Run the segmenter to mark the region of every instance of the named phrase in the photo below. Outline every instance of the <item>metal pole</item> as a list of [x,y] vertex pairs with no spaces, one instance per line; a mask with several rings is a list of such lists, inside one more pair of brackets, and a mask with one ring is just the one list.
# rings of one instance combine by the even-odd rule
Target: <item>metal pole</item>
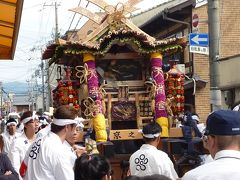
[[219,38],[220,32],[219,34],[220,29],[219,18],[219,0],[208,0],[208,18],[209,38],[209,58],[210,78],[210,84],[211,96],[212,100],[213,110],[221,108],[221,92],[219,89],[219,65],[218,61],[219,57]]

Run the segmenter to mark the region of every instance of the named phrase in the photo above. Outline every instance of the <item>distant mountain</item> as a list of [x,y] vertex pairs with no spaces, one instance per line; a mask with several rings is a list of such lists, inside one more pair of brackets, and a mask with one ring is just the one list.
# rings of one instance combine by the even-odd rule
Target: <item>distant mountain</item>
[[19,82],[15,81],[17,82],[7,82],[3,83],[3,87],[6,92],[8,93],[10,92],[16,94],[27,94],[28,90],[28,84],[23,82]]

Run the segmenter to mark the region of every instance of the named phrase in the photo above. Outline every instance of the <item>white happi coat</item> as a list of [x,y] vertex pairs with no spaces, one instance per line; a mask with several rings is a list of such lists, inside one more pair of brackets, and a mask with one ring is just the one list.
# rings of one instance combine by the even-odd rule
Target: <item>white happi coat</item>
[[65,148],[59,136],[52,132],[48,132],[50,133],[45,136],[43,136],[35,140],[35,141],[31,146],[28,151],[24,160],[24,165],[27,169],[24,177],[22,178],[25,180],[74,180],[74,176],[73,167],[69,160],[67,153],[65,152]]
[[28,149],[31,144],[31,143],[26,136],[24,132],[22,134],[12,141],[11,148],[9,152],[9,157],[13,166],[15,170],[19,173],[20,166],[22,161],[23,161],[26,153]]
[[65,158],[69,158],[69,160],[72,165],[73,168],[75,163],[75,162],[77,158],[77,156],[74,150],[70,144],[65,140],[63,144],[65,148],[66,152],[67,154],[68,152],[68,157]]
[[182,178],[182,180],[228,180],[226,179],[233,180],[239,180],[240,178],[240,151],[230,150],[222,150],[215,154],[214,161],[213,161],[200,166],[192,170],[187,172]]
[[140,149],[130,156],[130,171],[131,175],[142,176],[157,174],[164,175],[174,180],[178,178],[178,176],[175,170],[172,162],[166,153],[157,149],[156,147],[148,144],[143,144]]
[[3,152],[5,152],[9,157],[9,153],[11,145],[14,139],[16,139],[19,135],[20,137],[20,134],[16,132],[14,135],[10,135],[8,131],[6,130],[5,132],[1,134],[1,135],[3,139],[4,144],[3,148]]
[[48,134],[51,130],[51,124],[48,125],[44,128],[40,130],[37,134],[37,138],[39,138]]

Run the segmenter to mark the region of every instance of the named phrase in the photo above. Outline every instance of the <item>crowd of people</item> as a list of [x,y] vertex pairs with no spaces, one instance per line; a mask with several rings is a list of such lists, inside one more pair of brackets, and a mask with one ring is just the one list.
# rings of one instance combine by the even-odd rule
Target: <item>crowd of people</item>
[[[19,120],[10,116],[5,124],[5,130],[0,136],[0,180],[16,180],[18,179],[31,180],[110,180],[113,170],[109,162],[105,157],[100,155],[95,151],[88,152],[84,147],[76,144],[82,127],[81,121],[78,116],[78,112],[75,108],[65,105],[56,109],[52,118],[48,117],[44,118],[39,114],[28,111],[24,112]],[[240,178],[240,112],[228,110],[218,110],[211,113],[208,117],[206,123],[206,128],[202,135],[203,146],[208,150],[213,160],[185,173],[184,177],[179,177],[175,169],[172,161],[164,151],[158,149],[162,130],[158,123],[152,122],[144,126],[142,130],[143,139],[145,143],[136,152],[132,154],[129,160],[129,167],[128,176],[123,179],[128,180],[169,180],[167,179],[198,180],[208,179],[215,180],[221,180],[229,178],[236,180]]]

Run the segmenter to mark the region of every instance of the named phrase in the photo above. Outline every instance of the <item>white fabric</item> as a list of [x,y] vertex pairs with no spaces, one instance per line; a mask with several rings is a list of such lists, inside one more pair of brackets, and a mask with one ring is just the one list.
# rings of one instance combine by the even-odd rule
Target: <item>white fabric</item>
[[31,120],[38,120],[39,119],[37,115],[33,114],[33,116],[25,118],[21,121],[23,124],[24,124],[30,121]]
[[8,126],[13,125],[17,126],[17,123],[15,122],[10,122],[6,124]]
[[24,124],[22,123],[21,122],[18,128],[17,127],[17,132],[22,134],[24,129]]
[[236,106],[233,108],[233,111],[240,111],[240,104]]
[[74,119],[75,120],[71,119],[58,119],[54,118],[53,120],[53,124],[60,126],[63,126],[73,124],[78,124],[78,121]]
[[5,152],[9,157],[9,153],[11,145],[15,138],[16,139],[19,135],[20,137],[20,134],[16,132],[14,135],[10,135],[8,131],[6,130],[5,132],[1,134],[1,135],[3,139],[4,146],[3,147],[3,152]]
[[240,151],[228,150],[222,150],[224,151],[219,151],[215,156],[214,161],[208,163],[200,166],[188,172],[183,176],[182,180],[225,180],[229,179],[234,180],[239,180],[240,178]]
[[84,122],[86,120],[81,117],[77,117],[77,118],[74,119],[77,121],[77,127],[84,128],[84,126],[82,122]]
[[198,116],[196,115],[192,115],[192,119],[198,121],[196,122],[200,122],[200,120]]
[[175,170],[172,162],[166,153],[149,144],[143,144],[140,149],[130,156],[130,171],[131,175],[142,176],[157,174],[164,175],[174,180],[178,178],[178,176]]
[[19,173],[20,166],[25,156],[26,152],[31,144],[27,137],[26,136],[24,132],[22,134],[15,139],[14,140],[11,145],[11,149],[9,153],[9,157],[13,166],[15,170]]
[[157,134],[144,134],[142,135],[146,138],[155,138],[160,136],[160,133],[155,133]]
[[65,140],[63,144],[66,152],[67,153],[69,154],[68,157],[65,158],[69,158],[69,162],[73,165],[71,166],[74,167],[75,161],[77,158],[77,156],[72,146]]
[[140,130],[137,131],[142,134],[144,137],[149,138],[154,138],[159,137],[161,133],[149,134],[144,134],[141,128]]
[[211,155],[210,154],[206,154],[204,155],[200,155],[201,160],[202,158],[202,163],[200,164],[205,164],[213,161],[213,159]]
[[14,117],[20,118],[19,114],[15,112],[10,113],[8,114],[8,118],[11,117],[15,118]]
[[29,149],[24,160],[25,165],[26,163],[27,169],[26,174],[23,179],[26,180],[74,180],[74,175],[73,168],[69,161],[68,155],[65,151],[64,146],[59,136],[52,132],[48,132],[50,133],[45,136],[41,137],[35,140],[35,141]]
[[48,134],[51,130],[51,124],[48,124],[45,128],[41,129],[37,134],[37,138],[43,137],[44,136]]

